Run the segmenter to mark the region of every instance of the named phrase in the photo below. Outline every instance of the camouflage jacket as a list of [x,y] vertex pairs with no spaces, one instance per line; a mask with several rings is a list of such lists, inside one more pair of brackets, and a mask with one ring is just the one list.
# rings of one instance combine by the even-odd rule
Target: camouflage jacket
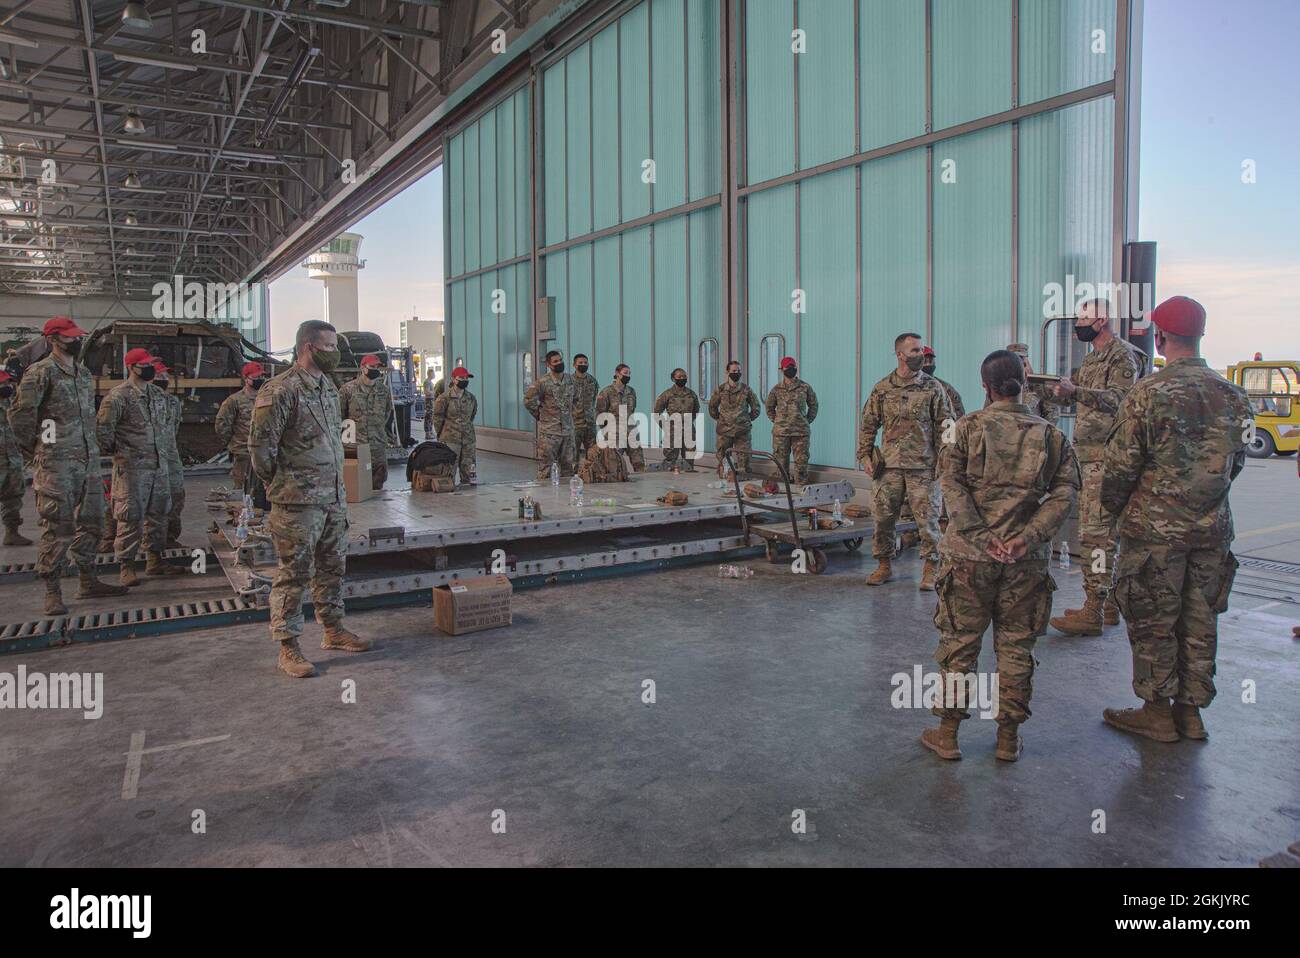
[[[26,369],[9,411],[9,421],[19,446],[26,458],[34,458],[36,469],[55,469],[60,461],[73,461],[98,467],[100,452],[97,435],[94,379],[84,365],[76,362],[70,374],[49,353]],[[51,442],[42,441],[46,436],[44,422],[52,421]]]
[[937,464],[939,447],[942,441],[945,421],[953,417],[947,396],[937,380],[923,372],[918,372],[912,380],[902,380],[895,370],[874,386],[863,408],[856,453],[858,462],[867,459],[875,445],[876,433],[882,431],[881,447],[886,467],[900,469],[933,469]]
[[1224,547],[1233,539],[1233,524],[1228,495],[1232,483],[1245,464],[1246,434],[1253,414],[1246,393],[1208,368],[1204,359],[1179,359],[1138,383],[1126,396],[1105,449],[1101,504],[1119,519],[1119,533],[1124,539],[1171,544],[1190,549]]
[[475,438],[474,426],[478,405],[476,397],[467,389],[460,395],[456,395],[454,390],[446,390],[434,403],[433,410],[434,424],[439,440],[445,442],[462,442]]
[[777,437],[805,437],[810,435],[810,426],[817,416],[819,408],[817,396],[810,384],[797,377],[784,379],[770,390],[765,403],[767,417],[772,421],[772,436]]
[[595,377],[589,373],[583,376],[573,375],[574,391],[574,419],[576,427],[594,428],[596,412],[595,403],[599,389],[598,383]]
[[255,403],[249,441],[251,464],[257,475],[267,484],[271,503],[330,505],[346,503],[346,492],[342,476],[344,453],[342,439],[342,421],[337,390],[328,376],[314,377],[295,364],[287,371],[272,378],[260,389]]
[[233,455],[248,455],[248,438],[251,425],[253,408],[258,394],[255,392],[250,395],[242,388],[224,400],[219,408],[215,422],[215,432],[226,443],[228,451]]
[[623,385],[620,381],[616,381],[600,391],[596,401],[596,411],[598,416],[607,412],[617,418],[620,413],[620,407],[625,407],[624,416],[630,417],[636,408],[637,398],[635,389],[629,385]]
[[114,465],[128,471],[166,467],[165,435],[170,417],[164,395],[147,383],[139,387],[128,379],[111,389],[101,402],[97,418],[97,433],[100,450],[113,453]]
[[658,395],[653,407],[653,412],[657,414],[670,413],[695,415],[700,412],[701,407],[698,395],[690,387],[679,387],[675,384]]
[[525,408],[537,421],[540,434],[551,436],[562,436],[573,433],[575,427],[574,418],[575,392],[572,374],[564,373],[557,376],[548,371],[536,380],[526,390],[524,400]]
[[1139,368],[1131,348],[1117,336],[1100,349],[1093,350],[1085,357],[1072,381],[1076,387],[1076,420],[1072,439],[1081,462],[1102,460],[1107,439],[1114,424],[1116,414],[1124,397],[1137,381]]
[[356,444],[368,443],[373,446],[400,446],[400,440],[389,422],[396,424],[391,390],[385,377],[369,380],[363,371],[358,377],[348,381],[338,391],[341,415],[344,420],[351,419],[355,424]]
[[[1054,424],[1059,416],[1059,406],[1054,397],[1051,387],[1040,383],[1028,385],[1027,390],[1022,393],[1022,401],[1029,408],[1030,412]],[[992,403],[991,399],[986,395],[983,408],[988,408]]]
[[710,415],[716,422],[716,434],[720,437],[737,437],[749,435],[754,421],[762,414],[763,409],[755,392],[744,382],[733,383],[729,380],[715,388],[708,405]]
[[943,389],[947,399],[954,419],[958,419],[965,415],[965,409],[960,395],[956,388],[947,382],[937,377],[932,377]]
[[184,468],[179,451],[178,436],[182,418],[182,401],[178,396],[159,387],[155,387],[164,400],[164,418],[162,427],[158,433],[159,451],[169,466]]
[[11,399],[0,399],[0,463],[10,464],[15,460],[21,463],[22,455],[8,418],[11,403]]
[[588,449],[586,456],[578,466],[577,473],[584,483],[606,483],[627,481],[627,470],[620,453],[612,448],[600,448],[593,446]]
[[1000,402],[962,417],[956,424],[953,442],[943,444],[939,466],[939,479],[949,519],[939,550],[945,559],[997,562],[986,551],[995,536],[1004,541],[1023,535],[1030,544],[1026,559],[1050,559],[1053,539],[1066,520],[1081,488],[1080,468],[1070,442],[1060,430],[1033,414],[1025,404]]

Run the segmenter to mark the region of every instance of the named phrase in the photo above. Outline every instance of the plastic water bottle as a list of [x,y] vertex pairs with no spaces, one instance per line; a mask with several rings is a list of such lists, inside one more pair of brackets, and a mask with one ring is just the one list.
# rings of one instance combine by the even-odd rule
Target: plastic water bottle
[[616,505],[616,501],[614,498],[602,497],[593,500],[592,505],[595,507],[612,507]]
[[246,543],[249,533],[247,524],[242,515],[237,526],[236,533],[236,539],[238,546],[242,547]]
[[526,522],[530,522],[534,521],[535,515],[533,499],[526,497],[524,505],[524,518]]
[[754,573],[752,569],[732,564],[726,564],[719,567],[719,578],[724,578],[747,579],[753,577]]
[[832,519],[837,525],[843,522],[843,512],[841,500],[835,498],[833,505]]
[[581,508],[584,505],[583,500],[584,484],[580,477],[575,474],[570,478],[570,505]]
[[1059,557],[1059,568],[1063,570],[1069,570],[1071,567],[1071,562],[1068,541],[1062,540]]
[[551,482],[553,486],[558,486],[560,478],[560,470],[557,462],[552,464],[550,475],[551,477]]

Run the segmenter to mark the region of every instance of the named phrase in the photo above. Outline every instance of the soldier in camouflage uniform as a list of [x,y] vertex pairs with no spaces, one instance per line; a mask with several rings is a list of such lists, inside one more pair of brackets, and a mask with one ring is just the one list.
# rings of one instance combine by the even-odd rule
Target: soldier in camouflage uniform
[[79,599],[124,595],[128,589],[100,581],[94,574],[97,545],[102,532],[104,501],[95,415],[95,388],[93,376],[76,358],[84,332],[67,317],[57,317],[46,322],[43,333],[50,350],[25,371],[9,413],[9,422],[24,457],[34,461],[33,487],[42,533],[37,559],[37,574],[46,582],[45,615],[67,614],[62,601],[61,580],[70,550],[80,575]]
[[585,459],[587,450],[596,445],[596,414],[595,403],[600,388],[595,377],[588,372],[590,363],[588,357],[578,353],[575,357],[575,372],[573,376],[574,389],[575,461],[580,462]]
[[297,332],[294,365],[262,386],[255,404],[249,443],[252,469],[267,486],[271,507],[268,526],[279,563],[270,593],[271,636],[280,643],[278,667],[292,677],[315,676],[314,666],[303,656],[298,641],[303,631],[302,601],[305,588],[310,584],[316,619],[325,629],[321,648],[361,653],[372,645],[345,628],[342,583],[346,565],[348,515],[343,473],[342,421],[338,394],[329,375],[338,365],[337,333],[332,325],[315,319],[301,324]]
[[784,378],[770,390],[765,402],[766,413],[772,424],[772,453],[777,462],[788,470],[792,482],[805,485],[808,480],[808,468],[810,457],[810,426],[818,414],[819,406],[816,394],[811,385],[799,378],[797,363],[793,357],[784,357],[778,364]]
[[100,450],[113,453],[112,505],[116,529],[114,549],[120,567],[119,584],[130,587],[141,583],[134,564],[142,543],[146,552],[145,576],[183,574],[186,570],[163,562],[162,553],[166,547],[166,528],[171,499],[164,435],[171,421],[164,395],[150,385],[155,375],[154,358],[145,348],[129,349],[123,360],[129,378],[110,390],[101,403],[97,417],[97,436]]
[[[598,445],[603,443],[617,449],[619,453],[627,456],[635,472],[641,472],[645,469],[643,448],[644,437],[632,425],[632,417],[635,412],[637,399],[635,390],[630,386],[631,370],[626,364],[619,364],[615,370],[613,382],[597,395],[596,408],[598,431]],[[625,444],[620,445],[619,429],[621,424],[627,434]]]
[[1104,448],[1122,400],[1138,379],[1139,366],[1130,347],[1111,332],[1106,300],[1095,300],[1081,306],[1074,333],[1082,341],[1094,344],[1081,364],[1073,382],[1066,377],[1054,388],[1057,399],[1078,404],[1073,441],[1082,469],[1083,487],[1079,502],[1079,538],[1086,599],[1083,608],[1066,610],[1065,615],[1052,619],[1051,626],[1068,636],[1101,636],[1104,625],[1118,624],[1119,610],[1112,597],[1116,534],[1115,519],[1102,508],[1100,496]]
[[1046,632],[1055,584],[1048,570],[1054,537],[1069,515],[1081,483],[1077,461],[1065,434],[1032,413],[1019,399],[1025,388],[1023,363],[1011,352],[999,349],[985,358],[980,374],[992,404],[957,421],[952,443],[944,444],[940,456],[940,479],[951,520],[941,546],[942,563],[937,582],[938,604],[934,619],[941,636],[935,657],[943,677],[944,699],[932,709],[941,724],[922,734],[922,744],[944,759],[959,759],[958,726],[968,716],[967,703],[950,695],[959,690],[972,690],[983,635],[991,623],[997,667],[997,759],[1016,762],[1022,750],[1018,728],[1030,715],[1035,641]]
[[182,517],[185,499],[184,465],[178,449],[178,435],[182,417],[182,405],[180,397],[169,391],[170,372],[160,360],[155,363],[156,371],[152,386],[162,393],[166,406],[167,416],[165,426],[160,435],[160,447],[165,454],[170,500],[170,506],[164,531],[166,544],[170,548],[180,548],[179,537],[182,527]]
[[540,481],[549,479],[552,465],[558,463],[560,476],[571,475],[575,467],[575,429],[574,418],[575,392],[572,375],[565,373],[563,357],[558,350],[551,350],[545,356],[548,372],[535,380],[525,392],[524,400],[525,408],[538,424],[538,436],[536,449],[537,469],[536,478]]
[[456,452],[461,483],[476,483],[476,437],[474,423],[477,413],[477,399],[469,390],[469,379],[474,377],[463,367],[457,367],[452,373],[452,387],[443,392],[434,404],[434,425],[440,441]]
[[395,415],[391,389],[384,376],[384,365],[376,355],[366,355],[361,361],[361,367],[356,378],[344,384],[339,391],[341,413],[344,420],[351,420],[355,425],[355,444],[369,444],[371,459],[372,485],[375,490],[381,490],[387,479],[387,447],[399,447],[402,443],[395,430]]
[[935,371],[937,367],[937,355],[931,346],[925,346],[922,351],[926,361],[922,367],[922,371],[933,378],[942,387],[948,400],[954,419],[959,419],[965,415],[965,409],[960,395],[954,386],[936,376]]
[[232,460],[231,479],[237,491],[245,490],[249,469],[248,436],[251,425],[254,402],[266,374],[260,363],[250,362],[243,366],[241,373],[243,382],[242,388],[225,399],[219,408],[215,422],[215,430],[218,436],[226,445]]
[[619,450],[612,447],[603,448],[593,445],[588,449],[586,457],[579,465],[577,474],[584,483],[607,483],[627,481],[627,469]]
[[672,470],[680,457],[685,459],[685,471],[695,472],[694,461],[698,457],[699,439],[695,425],[701,407],[698,395],[687,386],[687,372],[678,367],[671,374],[673,385],[658,396],[653,407],[653,412],[661,418],[663,453],[662,469]]
[[710,416],[716,421],[716,453],[720,469],[727,452],[731,452],[737,473],[742,476],[749,473],[750,463],[752,423],[762,414],[763,409],[755,392],[745,383],[741,381],[741,365],[734,360],[727,365],[728,380],[714,389],[708,405]]
[[1116,578],[1116,594],[1127,623],[1133,658],[1133,690],[1143,702],[1142,708],[1104,711],[1105,722],[1123,730],[1164,742],[1208,737],[1199,712],[1214,699],[1218,616],[1226,610],[1238,562],[1229,549],[1234,536],[1229,494],[1232,483],[1242,469],[1253,418],[1247,394],[1212,371],[1200,356],[1200,340],[1205,328],[1205,310],[1194,300],[1175,296],[1152,311],[1156,350],[1167,358],[1166,368],[1142,381],[1127,394],[1105,448],[1101,498],[1104,509],[1117,518],[1121,545]]
[[0,512],[5,528],[3,546],[27,546],[33,543],[18,532],[22,519],[21,513],[25,487],[24,465],[17,441],[9,424],[8,417],[11,400],[15,390],[12,376],[6,372],[0,372]]
[[[946,425],[955,422],[944,388],[923,371],[924,353],[918,334],[906,333],[895,338],[897,368],[874,386],[863,408],[856,455],[871,479],[874,518],[873,553],[879,567],[867,578],[867,585],[881,585],[891,580],[895,541],[895,528],[905,497],[920,531],[924,564],[920,590],[933,591],[941,535],[939,530],[940,490],[935,471]],[[875,438],[881,430],[881,449],[876,449]]]

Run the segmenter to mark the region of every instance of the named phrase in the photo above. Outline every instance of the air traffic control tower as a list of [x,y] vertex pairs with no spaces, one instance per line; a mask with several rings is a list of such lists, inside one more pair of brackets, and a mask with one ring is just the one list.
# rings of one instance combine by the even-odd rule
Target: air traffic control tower
[[324,286],[324,306],[322,318],[341,332],[353,332],[359,330],[357,272],[366,265],[358,256],[363,237],[359,234],[346,232],[340,234],[319,250],[308,257],[303,263],[311,278],[323,280]]

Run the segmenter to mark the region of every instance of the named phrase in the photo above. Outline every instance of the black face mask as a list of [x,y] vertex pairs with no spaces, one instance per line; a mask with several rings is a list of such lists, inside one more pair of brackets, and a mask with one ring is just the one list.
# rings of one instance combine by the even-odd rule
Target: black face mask
[[263,385],[265,381],[264,379],[252,379],[251,384],[254,391],[259,390]]
[[468,380],[456,380],[456,385],[459,389],[463,390],[467,389],[469,384]]
[[585,364],[575,366],[575,370],[579,373],[585,374],[589,367]]
[[78,357],[81,349],[81,338],[75,338],[70,342],[66,342],[62,340],[58,340],[59,344],[66,353],[74,359]]
[[739,382],[741,378],[741,372],[733,372],[729,374],[729,379],[733,382]]
[[0,399],[11,397],[14,393],[14,387],[8,384],[0,385]]
[[673,381],[676,386],[681,387],[685,387],[688,381],[684,379],[674,379]]
[[937,367],[934,365],[927,365],[922,367],[922,371],[928,375],[934,375]]
[[156,374],[156,369],[151,366],[147,366],[139,371],[139,375],[142,380],[148,382],[152,380]]
[[798,372],[797,367],[789,366],[783,370],[783,374],[788,380],[796,377]]
[[556,374],[563,374],[565,367],[564,361],[561,361],[550,367],[551,371]]
[[626,375],[619,378],[621,383],[626,386],[630,383],[631,377]]
[[1099,331],[1090,326],[1076,326],[1074,328],[1075,334],[1078,340],[1085,343],[1089,343],[1096,339],[1099,334]]
[[382,374],[380,370],[375,369],[371,369],[366,371],[367,378],[374,380],[379,378]]

